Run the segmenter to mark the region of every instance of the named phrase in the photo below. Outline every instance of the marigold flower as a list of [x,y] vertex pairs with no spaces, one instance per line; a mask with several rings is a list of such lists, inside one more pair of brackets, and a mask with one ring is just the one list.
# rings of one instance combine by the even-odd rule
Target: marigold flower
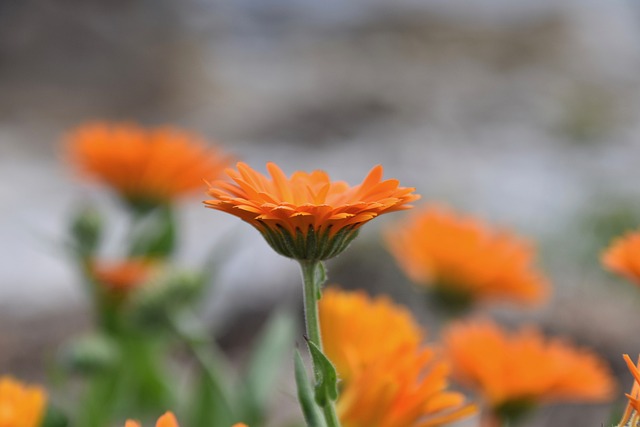
[[388,246],[400,266],[411,279],[417,283],[431,288],[440,300],[452,308],[463,309],[478,301],[507,300],[524,304],[539,303],[548,293],[548,283],[533,266],[534,252],[529,243],[507,232],[493,229],[477,220],[458,216],[445,209],[433,206],[427,206],[410,216],[407,221],[389,230],[387,237]]
[[447,390],[448,364],[436,357],[434,350],[428,347],[422,348],[420,342],[424,334],[405,309],[393,304],[385,297],[369,298],[362,292],[353,293],[329,289],[324,292],[320,305],[320,316],[324,331],[323,340],[325,352],[335,363],[339,377],[341,390],[337,405],[339,416],[343,427],[420,427],[439,426],[459,419],[476,411],[473,405],[465,404],[463,395]]
[[229,158],[221,153],[220,150],[207,145],[200,137],[172,127],[163,127],[147,129],[132,123],[108,123],[96,122],[83,125],[74,130],[68,135],[67,156],[71,162],[83,175],[101,182],[111,187],[125,200],[135,207],[147,208],[170,202],[179,197],[203,188],[203,179],[216,179],[229,162]]
[[261,232],[269,244],[279,253],[285,256],[301,260],[322,260],[336,256],[356,237],[359,227],[381,214],[409,208],[408,203],[418,199],[418,195],[413,194],[414,188],[400,187],[397,179],[382,180],[383,170],[381,166],[375,166],[361,184],[351,187],[343,181],[332,182],[326,172],[318,170],[309,173],[297,171],[289,179],[275,163],[267,163],[269,178],[242,163],[237,163],[237,170],[227,169],[226,173],[235,183],[219,180],[210,184],[209,193],[214,199],[205,201],[205,206],[232,214],[251,224]]
[[615,240],[607,250],[602,254],[602,261],[605,267],[611,271],[619,274],[640,286],[640,232],[631,232]]
[[149,281],[154,271],[155,263],[148,259],[135,258],[114,262],[102,262],[95,260],[90,263],[91,272],[101,288],[108,293],[114,295],[126,295],[141,285]]
[[[157,420],[156,427],[179,427],[178,421],[175,416],[172,412],[167,412]],[[141,427],[140,423],[136,421],[131,420],[127,420],[124,427]],[[244,423],[237,423],[231,427],[247,427]]]
[[340,373],[342,381],[347,381],[354,373],[370,363],[384,353],[390,352],[401,346],[410,345],[417,349],[424,337],[424,333],[407,308],[396,305],[386,296],[371,298],[363,291],[346,292],[333,288],[326,288],[319,302],[321,331],[325,331],[323,342],[325,351]]
[[455,377],[463,384],[475,390],[481,395],[491,411],[500,417],[513,418],[540,403],[559,401],[592,402],[605,401],[610,398],[614,388],[613,378],[604,361],[594,353],[574,347],[560,339],[547,339],[535,328],[526,328],[516,333],[508,333],[490,320],[454,324],[445,332],[443,338],[447,355],[452,363]]
[[36,427],[40,426],[42,420],[46,409],[46,393],[42,388],[35,386],[28,386],[9,377],[5,376],[0,377],[0,426],[5,427]]
[[634,364],[628,354],[624,354],[623,357],[631,373],[634,378],[634,382],[630,393],[626,395],[629,401],[627,407],[619,424],[619,427],[625,427],[630,421],[630,426],[635,427],[640,426],[640,356],[638,359],[638,363]]

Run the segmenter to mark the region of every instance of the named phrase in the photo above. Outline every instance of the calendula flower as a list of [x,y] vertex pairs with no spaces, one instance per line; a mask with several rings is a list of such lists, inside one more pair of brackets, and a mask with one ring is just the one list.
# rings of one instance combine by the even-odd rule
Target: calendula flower
[[46,394],[44,390],[37,386],[28,386],[8,376],[4,376],[0,378],[0,426],[5,427],[39,427],[43,419],[46,407]]
[[383,296],[371,299],[364,291],[346,292],[333,288],[327,288],[319,302],[321,331],[326,331],[323,341],[325,350],[341,375],[343,381],[348,380],[353,374],[369,364],[383,353],[387,353],[401,346],[411,345],[417,349],[424,337],[424,333],[409,311],[405,308],[393,303],[390,298]]
[[640,426],[640,356],[637,364],[634,364],[628,355],[624,353],[623,357],[634,379],[634,381],[631,392],[626,395],[629,401],[627,407],[619,424],[619,427],[623,427],[627,425],[628,422],[631,427],[636,427]]
[[493,229],[473,218],[461,217],[443,208],[428,206],[411,215],[405,222],[397,225],[387,232],[388,247],[405,273],[419,285],[428,287],[441,302],[453,309],[464,309],[480,301],[500,300],[526,304],[539,303],[548,293],[548,283],[534,266],[534,250],[528,242],[508,232]]
[[282,255],[300,260],[322,260],[336,256],[354,239],[361,226],[381,214],[409,208],[409,203],[420,197],[413,194],[414,188],[400,187],[397,179],[382,180],[383,170],[381,166],[375,166],[361,184],[351,187],[343,181],[331,181],[326,172],[318,170],[309,173],[296,171],[289,179],[275,163],[267,163],[270,178],[254,170],[244,163],[237,163],[237,170],[228,169],[226,173],[234,182],[219,180],[210,184],[209,195],[214,198],[204,202],[207,207],[227,212],[240,218],[257,228],[273,248]]
[[[179,427],[178,421],[175,416],[172,412],[167,412],[157,420],[156,427]],[[141,427],[140,423],[136,421],[131,420],[127,420],[125,426],[126,427]],[[231,427],[247,427],[244,423],[237,423]]]
[[463,384],[476,391],[483,399],[489,413],[499,419],[517,419],[539,404],[560,401],[583,402],[601,402],[610,399],[614,386],[613,378],[605,362],[593,352],[575,347],[559,339],[547,339],[535,328],[527,328],[511,334],[490,321],[459,323],[450,327],[444,334],[446,353],[453,366],[454,376]]
[[123,260],[118,262],[104,262],[96,260],[92,261],[90,265],[91,273],[102,290],[111,295],[118,296],[124,296],[150,280],[157,264],[148,259],[135,258]]
[[[331,360],[335,360],[340,383],[340,396],[337,403],[338,414],[343,427],[417,427],[440,426],[471,414],[475,409],[473,405],[465,404],[463,395],[448,390],[449,365],[438,357],[433,349],[421,346],[421,340],[424,334],[405,309],[393,304],[386,297],[370,298],[360,292],[353,293],[327,289],[320,303],[320,317],[324,327],[323,343],[327,354]],[[352,316],[346,318],[348,311]]]
[[604,253],[602,257],[602,261],[605,267],[611,271],[619,274],[640,286],[640,232],[632,232],[614,241],[608,249]]
[[131,205],[137,208],[146,208],[168,203],[179,197],[202,189],[204,185],[203,179],[216,179],[229,162],[229,158],[218,149],[208,145],[200,137],[169,126],[147,129],[132,123],[107,123],[97,122],[80,126],[68,134],[67,156],[71,162],[84,176],[101,182],[109,186]]

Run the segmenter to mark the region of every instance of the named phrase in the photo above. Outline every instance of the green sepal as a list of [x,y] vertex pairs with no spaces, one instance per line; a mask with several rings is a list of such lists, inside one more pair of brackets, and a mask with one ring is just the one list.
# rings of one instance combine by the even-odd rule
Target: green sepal
[[342,229],[332,235],[330,226],[319,231],[314,229],[311,225],[306,231],[298,228],[295,231],[295,236],[283,227],[279,225],[272,227],[263,224],[259,229],[267,242],[276,252],[284,256],[298,260],[317,261],[325,260],[336,256],[346,249],[351,241],[357,236],[359,230],[356,225],[349,226]]
[[307,340],[311,356],[313,360],[315,381],[315,401],[322,407],[326,406],[330,401],[334,401],[338,399],[337,375],[337,371],[332,363],[314,342]]
[[308,375],[300,354],[296,349],[294,357],[294,368],[298,399],[300,403],[304,418],[308,427],[326,427],[326,423],[321,415],[318,407],[315,401],[311,385],[309,381]]

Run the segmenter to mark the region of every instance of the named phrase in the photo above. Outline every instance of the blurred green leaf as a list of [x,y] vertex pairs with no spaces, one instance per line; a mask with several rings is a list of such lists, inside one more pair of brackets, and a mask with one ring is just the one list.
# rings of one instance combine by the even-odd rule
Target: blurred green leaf
[[170,206],[161,206],[144,216],[134,224],[129,252],[129,257],[166,258],[172,254],[175,248],[177,237],[176,225],[173,212]]
[[317,403],[322,407],[326,406],[329,402],[329,400],[335,401],[338,396],[337,379],[337,373],[335,368],[331,361],[327,358],[317,345],[311,341],[307,340],[311,356],[314,362],[314,373],[316,382],[315,387],[315,398]]
[[47,408],[44,418],[41,424],[41,427],[65,427],[69,426],[69,421],[66,415],[58,408],[50,403]]
[[219,384],[214,383],[209,374],[203,372],[198,377],[193,389],[189,413],[191,418],[187,425],[198,426],[230,426],[236,421],[228,405],[228,396],[223,395]]
[[95,207],[86,205],[80,208],[73,217],[70,226],[70,233],[73,240],[73,246],[79,256],[84,258],[89,257],[94,254],[98,247],[101,240],[103,227],[103,219],[101,214]]
[[307,372],[300,354],[296,349],[294,357],[294,369],[298,397],[307,427],[326,427],[326,424],[315,401],[312,389]]
[[89,375],[112,370],[121,360],[121,355],[116,342],[108,336],[100,334],[93,334],[75,339],[64,348],[61,355],[63,366],[70,370]]
[[253,350],[246,370],[245,387],[243,398],[243,421],[249,425],[256,426],[263,423],[268,401],[272,393],[273,387],[278,377],[282,362],[292,347],[294,339],[295,321],[289,313],[279,311],[273,315],[262,331]]

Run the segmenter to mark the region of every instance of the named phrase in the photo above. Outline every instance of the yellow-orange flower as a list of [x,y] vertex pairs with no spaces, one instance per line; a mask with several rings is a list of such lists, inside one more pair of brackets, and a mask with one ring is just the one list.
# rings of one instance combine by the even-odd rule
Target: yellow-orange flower
[[[172,412],[167,412],[157,420],[156,427],[179,427],[178,421],[175,416]],[[140,423],[136,421],[131,420],[127,420],[124,427],[141,427]],[[247,427],[244,423],[237,423],[231,427]]]
[[309,173],[297,171],[289,179],[275,163],[267,163],[270,178],[254,170],[244,163],[237,163],[237,170],[228,169],[226,173],[234,182],[219,180],[211,184],[208,194],[214,198],[204,202],[206,206],[235,215],[257,228],[276,251],[282,255],[297,259],[320,260],[330,258],[341,252],[355,236],[362,225],[381,214],[409,208],[409,203],[420,198],[413,193],[414,188],[400,187],[397,179],[382,180],[383,170],[381,166],[375,166],[361,184],[351,187],[343,181],[331,181],[326,172],[318,170]]
[[124,260],[117,262],[102,262],[95,260],[91,262],[90,268],[93,275],[99,286],[108,293],[114,295],[126,295],[141,285],[149,281],[154,271],[155,263],[148,259],[133,258]]
[[362,292],[352,293],[327,289],[320,301],[320,316],[323,327],[323,342],[326,354],[335,363],[340,381],[340,396],[337,403],[338,413],[343,427],[420,427],[439,426],[464,417],[475,411],[474,405],[465,404],[463,395],[448,390],[449,365],[437,357],[433,349],[421,346],[421,338],[425,335],[405,309],[394,304],[386,297],[369,298]]
[[453,366],[454,376],[463,384],[473,389],[482,396],[490,410],[502,416],[511,415],[500,412],[526,409],[541,403],[557,401],[594,402],[609,400],[615,385],[605,362],[593,352],[575,347],[559,339],[547,339],[535,328],[526,328],[516,333],[509,333],[489,320],[475,321],[452,325],[444,334],[446,353]]
[[36,427],[40,426],[46,407],[46,393],[42,388],[35,386],[28,386],[6,376],[0,377],[0,427]]
[[410,345],[416,349],[422,341],[424,333],[407,309],[395,304],[386,296],[371,298],[363,291],[346,292],[330,287],[325,289],[319,303],[321,331],[325,331],[323,341],[325,350],[336,367],[343,381],[348,381],[353,374],[383,354],[392,351],[401,346]]
[[495,230],[475,219],[458,216],[448,210],[433,206],[428,206],[412,214],[406,221],[389,230],[387,237],[388,246],[399,264],[410,278],[418,284],[430,287],[443,302],[456,305],[465,308],[478,301],[503,300],[527,304],[539,302],[547,295],[548,283],[534,267],[534,251],[529,243],[505,231]]
[[631,427],[636,427],[640,426],[640,356],[637,364],[634,364],[628,355],[624,353],[623,357],[634,379],[634,381],[631,392],[626,395],[629,401],[627,407],[619,424],[619,427],[624,427],[630,422]]
[[640,286],[640,232],[632,232],[614,241],[608,249],[604,253],[602,257],[602,261],[606,268],[625,277]]
[[74,130],[68,135],[67,156],[72,163],[83,175],[101,182],[113,188],[122,198],[136,206],[147,207],[170,202],[178,197],[203,189],[205,179],[216,179],[229,162],[229,158],[213,147],[207,145],[200,137],[172,127],[163,127],[147,129],[132,123],[107,123],[97,122],[83,125]]

